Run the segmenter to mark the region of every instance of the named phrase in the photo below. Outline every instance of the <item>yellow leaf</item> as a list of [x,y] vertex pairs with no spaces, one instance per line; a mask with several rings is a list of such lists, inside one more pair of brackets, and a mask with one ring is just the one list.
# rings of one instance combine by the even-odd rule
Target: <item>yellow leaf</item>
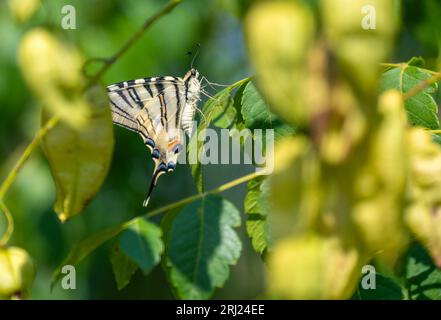
[[408,139],[410,147],[410,184],[409,199],[410,203],[406,210],[406,222],[411,230],[427,249],[438,267],[441,267],[441,162],[441,147],[432,141],[431,133],[419,128],[414,128],[409,131]]
[[303,84],[306,73],[305,68],[305,62],[309,48],[314,36],[314,21],[309,9],[293,2],[281,1],[258,2],[247,15],[245,25],[248,45],[252,62],[256,68],[258,84],[274,111],[287,121],[295,124],[299,121],[305,121],[308,115],[308,111],[303,102]]
[[41,0],[8,0],[9,8],[11,13],[19,23],[22,23],[27,21],[35,12],[40,6],[41,4]]
[[35,270],[33,263],[27,252],[20,248],[16,247],[10,247],[8,248],[0,248],[0,299],[22,298],[27,296],[34,280]]
[[[43,140],[44,150],[49,162],[52,174],[56,183],[57,195],[55,210],[62,222],[81,212],[100,188],[107,174],[110,165],[113,148],[113,135],[110,108],[108,106],[107,96],[101,87],[96,86],[88,91],[85,98],[92,113],[82,129],[78,130],[63,123],[59,124],[46,135]],[[43,122],[48,118],[47,112],[43,112]]]
[[324,0],[319,3],[323,20],[323,26],[328,42],[340,63],[345,73],[354,83],[359,88],[365,93],[370,95],[375,91],[380,69],[379,63],[385,61],[393,47],[393,37],[398,28],[399,16],[399,2],[395,0],[374,0],[370,1],[360,0]]
[[19,59],[23,74],[26,81],[43,106],[54,115],[71,126],[77,128],[84,126],[90,115],[87,102],[84,98],[83,93],[84,80],[81,70],[83,63],[83,59],[79,53],[75,48],[62,43],[47,31],[41,28],[36,28],[26,33],[21,41],[19,51]]
[[269,284],[270,294],[276,298],[289,299],[346,299],[351,296],[357,284],[357,280],[361,272],[362,259],[358,251],[353,248],[344,248],[337,237],[326,237],[308,233],[287,238],[279,242],[269,256]]
[[361,163],[356,176],[354,185],[355,199],[352,215],[353,220],[367,252],[373,255],[379,255],[386,264],[393,265],[408,243],[408,235],[403,222],[403,207],[407,175],[408,161],[407,156],[408,152],[405,137],[407,121],[402,98],[398,91],[392,90],[384,93],[379,97],[378,107],[380,116],[377,120],[378,124],[372,128],[373,133],[367,147],[367,154]]

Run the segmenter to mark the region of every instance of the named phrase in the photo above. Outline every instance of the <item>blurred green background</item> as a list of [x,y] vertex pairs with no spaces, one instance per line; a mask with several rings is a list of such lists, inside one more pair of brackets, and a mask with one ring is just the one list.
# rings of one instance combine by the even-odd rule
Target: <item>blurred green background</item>
[[[148,150],[136,134],[115,126],[115,149],[111,167],[103,188],[83,213],[65,224],[60,223],[52,209],[56,193],[47,163],[41,151],[34,154],[23,170],[5,201],[13,214],[16,227],[11,243],[27,250],[34,260],[37,268],[37,276],[31,295],[31,299],[174,298],[160,265],[146,278],[138,271],[128,286],[121,291],[117,291],[108,257],[110,242],[87,258],[77,269],[77,290],[62,290],[59,283],[51,294],[49,288],[51,274],[75,242],[95,232],[146,212],[141,205],[151,176],[152,164]],[[138,0],[43,0],[43,4],[34,17],[24,24],[18,24],[10,14],[5,0],[0,3],[0,177],[4,177],[33,135],[40,123],[39,107],[24,83],[17,61],[17,49],[21,36],[32,27],[45,26],[79,46],[86,58],[110,56],[141,26],[145,19],[160,9],[168,1]],[[242,17],[252,1],[216,0],[185,0],[170,14],[160,19],[103,77],[103,83],[107,85],[116,82],[143,77],[164,75],[183,76],[190,66],[188,51],[194,51],[197,43],[201,44],[200,54],[195,63],[196,68],[212,82],[231,83],[253,74],[248,62],[242,31]],[[435,0],[409,0],[402,3],[402,28],[396,44],[395,62],[408,60],[412,56],[423,55],[429,68],[439,69],[441,61],[438,49],[441,42],[441,4]],[[239,232],[244,245],[239,264],[231,268],[231,275],[223,288],[217,290],[214,299],[250,299],[260,297],[265,287],[264,266],[259,256],[254,252],[242,226]],[[180,165],[176,171],[161,178],[149,205],[151,209],[170,203],[197,192],[187,165]],[[215,187],[251,171],[251,167],[239,165],[210,165],[205,168],[206,189]],[[76,7],[77,30],[61,30],[62,8],[66,3]],[[247,185],[242,185],[223,194],[243,211],[242,205]],[[1,216],[0,229],[5,225]],[[318,1],[308,1],[313,7]]]

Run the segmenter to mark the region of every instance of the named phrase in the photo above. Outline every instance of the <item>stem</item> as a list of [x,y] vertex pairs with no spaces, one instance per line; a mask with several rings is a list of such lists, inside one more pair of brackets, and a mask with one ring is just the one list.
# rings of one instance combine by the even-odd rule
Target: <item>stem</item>
[[435,83],[441,79],[441,72],[438,72],[433,75],[429,78],[420,82],[420,83],[408,91],[403,95],[403,99],[406,100],[412,97],[423,90],[428,86],[434,83]]
[[381,66],[388,67],[399,68],[403,66],[403,64],[401,63],[380,63]]
[[0,248],[7,244],[13,232],[14,228],[14,224],[12,216],[10,212],[6,206],[3,202],[4,201],[0,201],[0,210],[4,215],[6,219],[7,223],[7,227],[1,239],[0,240]]
[[104,62],[103,67],[94,75],[90,81],[89,86],[97,82],[102,75],[132,46],[143,34],[147,28],[148,28],[155,22],[160,18],[165,15],[172,11],[179,3],[180,5],[181,0],[171,0],[168,4],[163,7],[160,11],[147,19],[139,30],[133,34],[131,38],[112,56],[106,59],[93,59],[86,62],[86,66],[90,62],[99,60]]
[[428,130],[430,133],[435,134],[441,134],[441,129],[438,129],[434,130]]
[[[254,172],[236,179],[218,187],[205,192],[194,195],[173,203],[154,210],[142,216],[149,218],[157,215],[161,213],[181,206],[190,203],[194,201],[205,197],[209,195],[214,194],[220,193],[224,191],[251,180],[260,174],[256,172]],[[130,223],[139,217],[137,217],[128,222]]]
[[245,78],[238,81],[230,86],[231,90],[241,86],[244,83],[251,80],[253,77],[251,76],[246,78]]
[[0,200],[2,200],[6,194],[12,184],[15,180],[18,174],[27,160],[38,145],[42,138],[58,123],[59,119],[56,117],[52,117],[46,122],[44,126],[40,128],[29,145],[27,146],[25,150],[21,156],[15,164],[12,170],[11,170],[6,178],[0,186]]

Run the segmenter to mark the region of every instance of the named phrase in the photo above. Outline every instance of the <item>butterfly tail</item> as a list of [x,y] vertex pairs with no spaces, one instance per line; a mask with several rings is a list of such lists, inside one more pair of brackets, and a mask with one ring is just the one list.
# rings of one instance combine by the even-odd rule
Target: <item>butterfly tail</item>
[[146,207],[147,207],[150,199],[150,197],[154,188],[156,184],[156,176],[157,174],[155,173],[150,184],[150,186],[146,197],[143,203],[143,206]]
[[149,203],[150,197],[160,175],[166,172],[166,168],[168,168],[163,164],[162,163],[155,169],[150,186],[147,195],[143,203],[143,207],[147,207],[148,203]]

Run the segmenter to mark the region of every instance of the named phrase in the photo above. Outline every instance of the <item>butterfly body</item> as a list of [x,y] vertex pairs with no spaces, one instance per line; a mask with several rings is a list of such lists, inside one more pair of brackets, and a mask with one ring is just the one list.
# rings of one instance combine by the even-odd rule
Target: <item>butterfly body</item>
[[150,150],[155,166],[152,181],[143,206],[147,206],[150,195],[160,175],[167,172],[173,171],[176,167],[178,156],[182,148],[182,131],[190,137],[192,133],[193,121],[198,101],[200,100],[201,85],[198,70],[190,69],[183,78],[175,77],[158,77],[146,78],[122,82],[110,85],[107,89],[112,111],[112,119],[115,124],[139,133],[145,144]]

